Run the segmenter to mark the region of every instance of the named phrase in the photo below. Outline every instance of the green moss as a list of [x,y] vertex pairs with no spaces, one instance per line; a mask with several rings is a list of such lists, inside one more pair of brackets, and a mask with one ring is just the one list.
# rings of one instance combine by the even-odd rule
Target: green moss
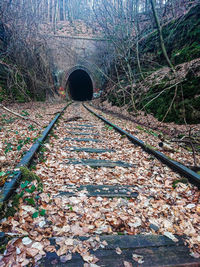
[[[186,15],[175,20],[169,22],[168,24],[164,25],[162,31],[164,40],[168,55],[172,60],[175,65],[183,63],[199,57],[200,55],[200,5],[197,5],[191,9]],[[155,31],[142,41],[140,45],[141,54],[148,53],[153,53],[158,61],[161,65],[166,64],[165,59],[162,52],[160,48],[158,32]]]
[[[36,190],[42,192],[43,190],[43,185],[41,182],[39,177],[28,169],[29,168],[23,167],[21,167],[20,170],[22,174],[22,176],[21,181],[22,179],[21,188],[22,189],[21,193],[13,195],[13,196],[11,199],[11,205],[7,206],[5,209],[4,215],[3,213],[2,215],[3,217],[7,217],[14,216],[19,207],[20,199],[23,198],[24,194],[25,191],[31,193],[32,193]],[[35,206],[36,204],[35,199],[34,201],[33,197],[28,197],[30,198],[25,198],[25,200],[24,201],[30,205]],[[28,189],[28,185],[34,180],[37,180],[38,183],[37,188],[33,185],[29,188]]]
[[8,206],[6,207],[4,216],[8,218],[9,217],[11,216],[12,217],[14,216],[18,209],[19,205],[19,201],[22,196],[21,194],[17,194],[13,196],[11,200],[12,205],[10,206]]
[[148,144],[145,144],[145,146],[147,149],[154,150],[155,150],[156,152],[157,148]]
[[184,47],[182,49],[173,51],[171,59],[172,59],[172,61],[175,65],[180,64],[184,62],[190,61],[194,59],[199,57],[200,55],[200,43],[196,42],[195,42],[190,45],[187,45]]
[[[178,88],[177,95],[169,113],[164,121],[169,122],[184,123],[184,115],[188,123],[198,123],[200,114],[200,102],[199,89],[200,77],[195,77],[195,74],[192,69],[186,76],[186,80]],[[153,113],[157,119],[161,121],[164,117],[169,108],[174,96],[175,88],[170,88],[149,104],[146,107],[146,111],[149,113]],[[141,107],[145,105],[159,93],[163,88],[161,83],[161,87],[155,86],[151,88],[141,103]],[[183,91],[183,96],[181,95]]]
[[20,170],[22,174],[22,180],[25,181],[30,181],[30,182],[34,180],[37,180],[39,184],[40,180],[40,178],[34,173],[30,171],[27,167],[20,167]]
[[172,186],[174,189],[176,188],[178,183],[182,183],[187,184],[188,183],[188,179],[186,178],[180,178],[182,179],[174,180]]
[[0,82],[0,102],[7,100],[8,100],[9,97],[8,96],[6,91],[4,83],[3,85],[1,80]]
[[0,254],[3,254],[6,249],[6,245],[8,244],[2,244],[4,245],[0,245]]

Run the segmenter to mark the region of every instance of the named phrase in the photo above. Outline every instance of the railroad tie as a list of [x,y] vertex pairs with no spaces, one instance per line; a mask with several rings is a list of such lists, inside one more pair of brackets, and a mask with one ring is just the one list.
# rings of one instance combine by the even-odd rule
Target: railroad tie
[[113,168],[117,166],[117,167],[121,167],[125,168],[134,167],[135,165],[121,161],[112,161],[108,160],[94,159],[73,159],[69,158],[67,163],[65,164],[81,165],[88,166],[96,168],[102,167]]
[[69,141],[84,142],[103,142],[101,140],[89,138],[64,138],[64,140]]
[[108,197],[128,197],[135,198],[138,196],[138,192],[135,192],[134,190],[134,186],[111,185],[84,185],[76,186],[66,185],[65,187],[65,191],[60,191],[58,195],[54,196],[57,197],[67,197],[71,196],[78,195],[81,193],[85,194],[86,195],[89,197],[93,196]]
[[[191,256],[188,248],[184,244],[183,240],[177,236],[178,242],[175,242],[165,236],[157,235],[158,236],[152,235],[99,235],[99,243],[102,244],[97,250],[92,251],[92,255],[96,257],[98,260],[97,266],[106,266],[104,267],[114,266],[118,267],[125,266],[124,263],[125,262],[131,263],[133,267],[141,266],[146,267],[153,266],[199,266],[199,261]],[[53,266],[67,266],[66,265],[71,267],[84,266],[85,263],[82,257],[77,253],[72,255],[72,259],[65,265],[62,263],[62,259],[58,257],[56,253],[48,253],[46,257],[42,259],[41,264],[46,267],[52,266],[52,263],[57,264]],[[97,242],[95,236],[87,237],[78,237],[73,238],[75,243],[83,241]],[[56,242],[56,238],[50,238],[50,243],[55,246]],[[68,237],[63,237],[63,243],[68,240]],[[115,252],[119,250],[120,247],[120,251],[117,253]]]
[[[72,126],[69,127],[68,125],[67,129],[76,130],[81,130],[79,131],[83,130],[87,130],[89,129],[85,127],[86,128],[82,127],[73,126],[71,127]],[[91,131],[96,130],[94,128],[90,128],[89,130]]]
[[95,136],[99,136],[99,134],[95,133],[85,133],[87,132],[83,133],[75,132],[70,132],[71,135],[77,135],[86,136],[84,135],[88,136],[92,136],[90,135]]
[[108,153],[115,152],[115,150],[111,149],[98,148],[94,148],[88,147],[90,148],[84,147],[65,147],[66,150],[74,151],[79,152],[95,153]]

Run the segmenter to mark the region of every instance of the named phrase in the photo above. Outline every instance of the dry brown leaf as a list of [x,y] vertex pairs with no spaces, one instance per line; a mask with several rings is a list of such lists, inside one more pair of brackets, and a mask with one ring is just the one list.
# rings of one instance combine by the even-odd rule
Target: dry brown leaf
[[56,248],[54,246],[50,245],[48,246],[46,246],[44,250],[48,252],[55,252],[56,250]]
[[66,254],[68,255],[61,256],[60,259],[61,262],[64,263],[72,259],[72,254]]
[[70,238],[67,238],[65,241],[65,245],[69,246],[73,246],[74,240]]
[[87,263],[91,263],[93,260],[93,258],[94,256],[88,253],[86,254],[81,255],[84,261],[89,262]]
[[26,248],[26,253],[28,257],[32,257],[32,258],[36,256],[39,252],[39,250],[35,248]]
[[132,263],[125,261],[124,262],[124,267],[133,267]]
[[134,254],[133,252],[132,256],[133,260],[134,260],[140,264],[144,263],[143,256],[142,255]]
[[66,254],[68,251],[68,247],[64,245],[61,247],[60,248],[57,252],[56,250],[56,252],[58,256],[60,256]]
[[200,216],[200,205],[197,205],[196,210],[197,214],[199,214]]
[[118,255],[122,254],[122,252],[120,248],[118,247],[116,248],[116,252]]

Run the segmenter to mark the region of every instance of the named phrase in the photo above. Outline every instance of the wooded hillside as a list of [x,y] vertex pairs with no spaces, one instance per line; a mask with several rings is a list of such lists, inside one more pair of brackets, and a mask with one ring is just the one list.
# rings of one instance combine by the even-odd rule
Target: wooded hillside
[[170,121],[174,121],[178,123],[184,123],[185,120],[189,123],[194,123],[199,121],[200,111],[199,106],[200,102],[199,75],[200,39],[200,5],[197,4],[184,14],[161,25],[162,40],[166,51],[166,56],[163,52],[160,40],[159,32],[156,28],[149,33],[146,33],[145,28],[141,31],[140,35],[126,39],[126,42],[115,43],[115,53],[113,63],[110,74],[110,78],[107,84],[107,90],[102,101],[108,98],[113,105],[122,106],[126,106],[127,110],[137,113],[138,110],[153,113],[159,120]]

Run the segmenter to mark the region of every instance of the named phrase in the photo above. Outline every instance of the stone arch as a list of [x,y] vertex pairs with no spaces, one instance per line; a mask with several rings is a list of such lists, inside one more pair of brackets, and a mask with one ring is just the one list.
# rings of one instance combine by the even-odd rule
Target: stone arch
[[93,96],[94,88],[94,81],[92,75],[92,74],[89,70],[89,69],[84,66],[80,65],[76,65],[67,71],[65,75],[64,74],[64,79],[63,84],[69,98],[73,99],[74,100],[81,101],[92,100]]

